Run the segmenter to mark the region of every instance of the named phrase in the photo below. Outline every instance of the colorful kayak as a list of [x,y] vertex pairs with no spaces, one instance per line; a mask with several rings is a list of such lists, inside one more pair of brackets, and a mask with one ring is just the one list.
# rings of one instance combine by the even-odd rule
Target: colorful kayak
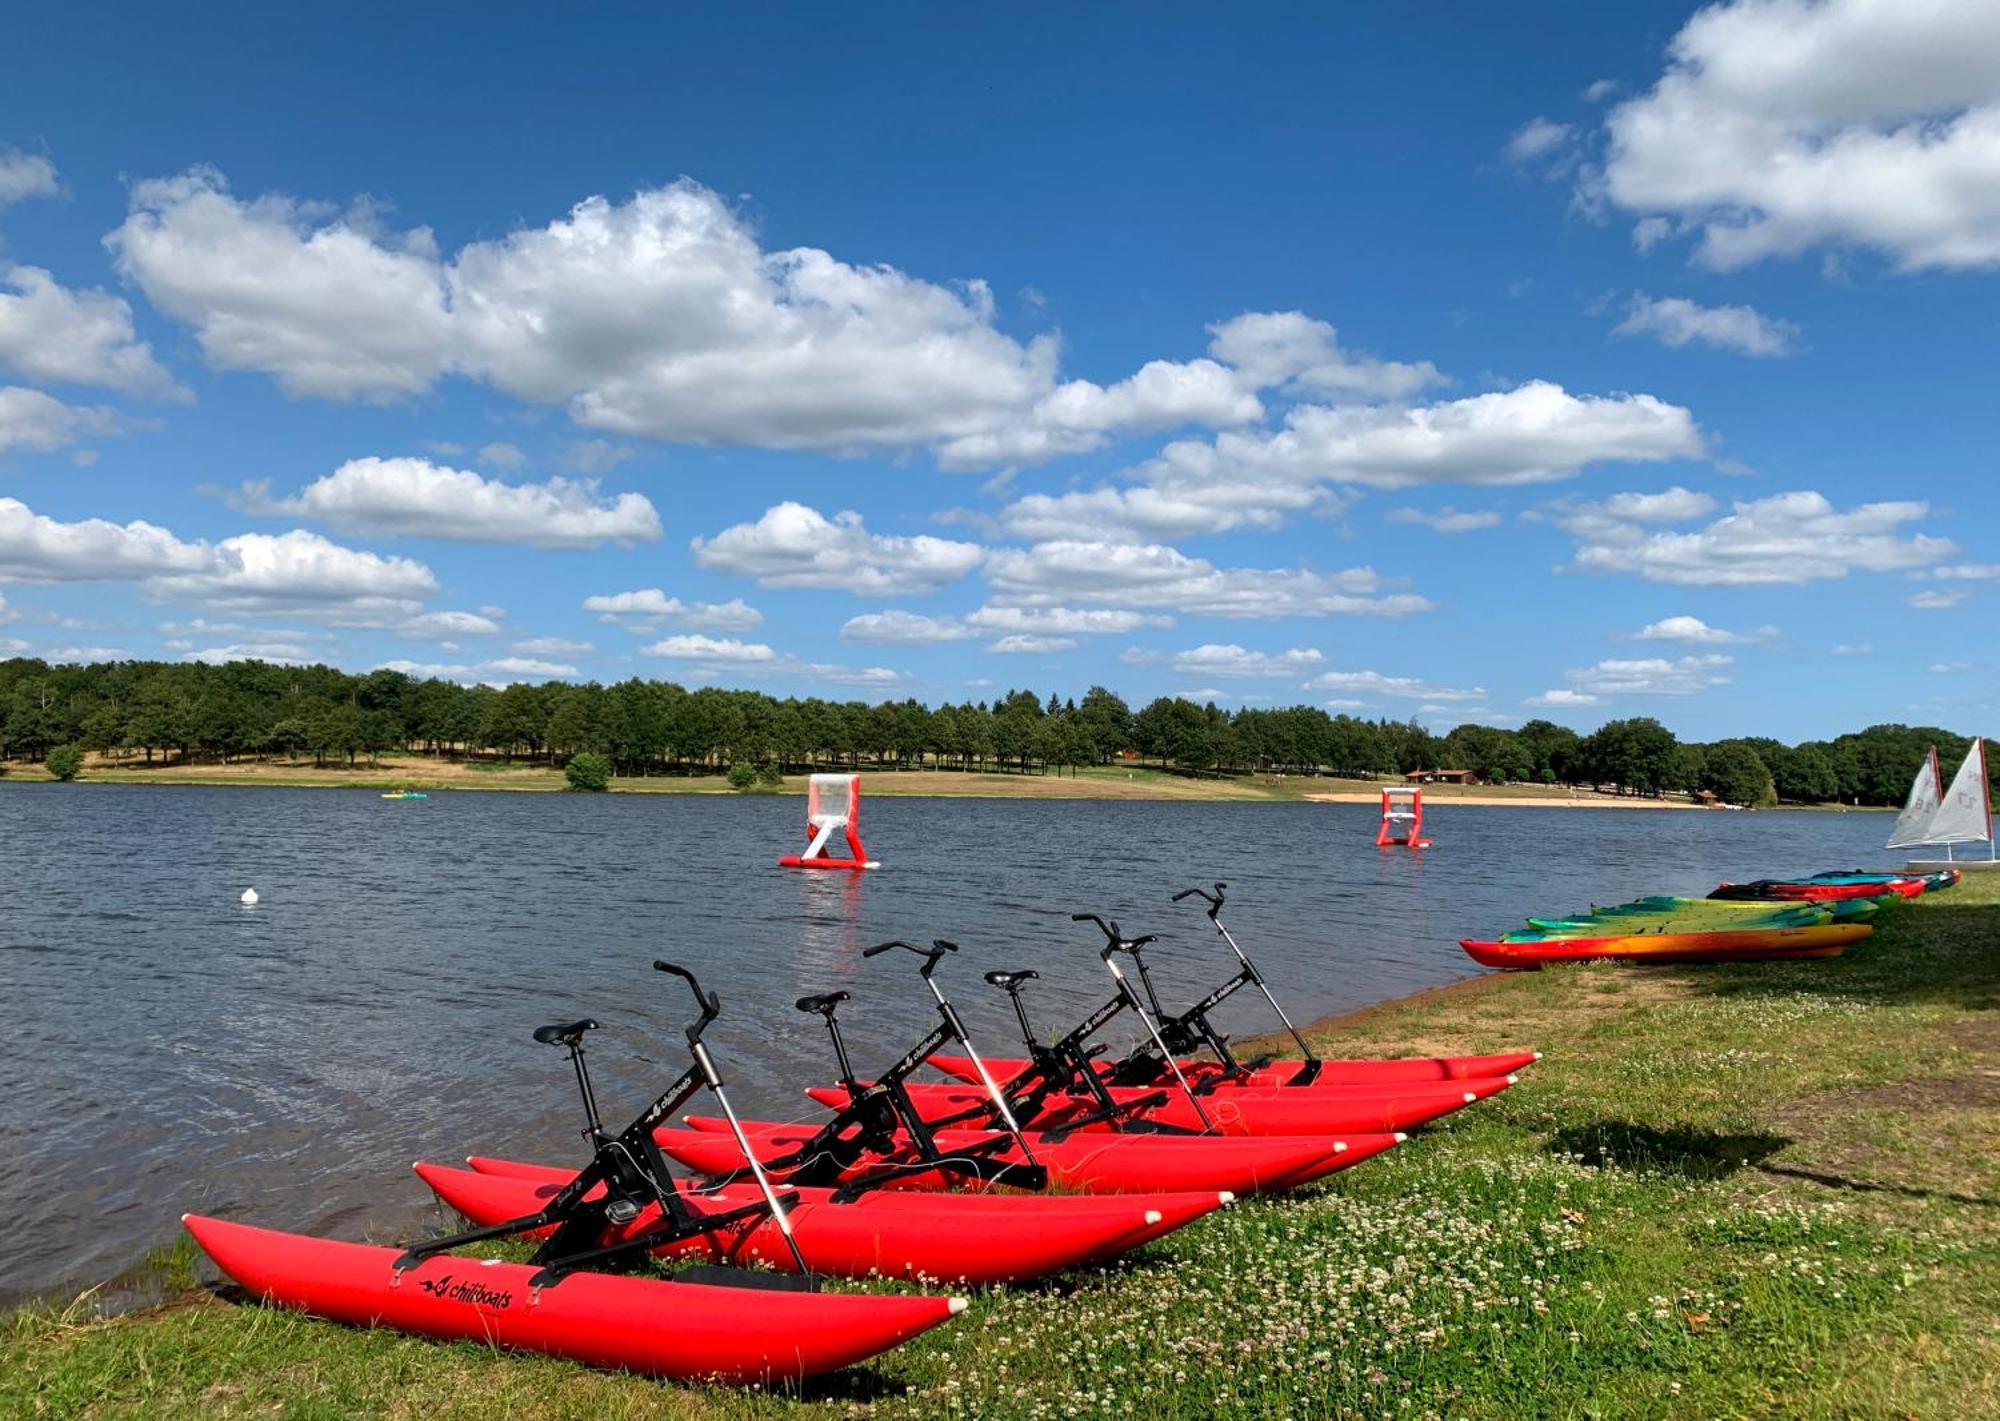
[[1878,899],[1871,898],[1829,901],[1725,900],[1665,900],[1670,906],[1641,907],[1630,905],[1562,918],[1529,918],[1529,927],[1544,936],[1602,937],[1815,927],[1838,921],[1849,922],[1870,918],[1879,908]]
[[1895,885],[1913,879],[1920,881],[1925,892],[1938,891],[1955,886],[1961,875],[1954,869],[1947,866],[1933,871],[1890,873],[1874,873],[1855,870],[1822,872],[1800,882],[1815,884],[1854,885]]
[[[1320,1073],[1305,1089],[1345,1086],[1372,1086],[1426,1083],[1481,1077],[1506,1077],[1540,1060],[1540,1052],[1514,1052],[1476,1056],[1322,1060]],[[1286,1059],[1253,1069],[1244,1081],[1218,1081],[1216,1090],[1286,1088],[1306,1063]],[[980,1078],[970,1058],[939,1053],[927,1063],[960,1081],[976,1084]],[[996,1081],[1005,1083],[1024,1073],[1031,1063],[1026,1058],[986,1057],[986,1065]],[[1181,1067],[1192,1083],[1200,1084],[1222,1074],[1222,1066],[1213,1061],[1182,1062]],[[1100,1073],[1113,1069],[1112,1063],[1098,1062]]]
[[1919,876],[1870,875],[1866,876],[1838,876],[1821,879],[1785,880],[1759,880],[1748,883],[1722,883],[1709,896],[1714,899],[1790,900],[1812,902],[1846,899],[1891,897],[1915,898],[1926,891],[1926,880]]
[[[1139,1107],[1143,1120],[1183,1129],[1205,1130],[1208,1125],[1224,1136],[1332,1135],[1408,1131],[1508,1087],[1507,1077],[1460,1080],[1329,1091],[1243,1090],[1200,1097],[1201,1111],[1176,1087],[1108,1087],[1113,1103]],[[906,1083],[906,1089],[926,1120],[944,1118],[988,1104],[984,1090],[956,1084]],[[1085,1096],[1052,1097],[1048,1108],[1033,1122],[1039,1129],[1073,1128],[1081,1132],[1114,1131],[1115,1123],[1087,1118],[1097,1105]],[[845,1088],[815,1086],[806,1093],[819,1103],[836,1109],[848,1102]]]
[[1461,947],[1483,966],[1512,969],[1534,969],[1551,962],[1615,959],[1667,964],[1838,955],[1846,946],[1869,935],[1874,929],[1865,923],[1830,923],[1817,926],[1765,928],[1594,936],[1570,936],[1532,931],[1509,933],[1494,941],[1462,940]]
[[[1243,1139],[1147,1134],[1072,1133],[1060,1135],[1031,1130],[1025,1135],[1037,1161],[1048,1168],[1054,1186],[1091,1194],[1125,1194],[1158,1191],[1226,1190],[1240,1196],[1275,1193],[1304,1185],[1385,1151],[1404,1137],[1395,1133],[1367,1133],[1333,1137],[1301,1136]],[[664,1152],[692,1171],[721,1175],[745,1166],[743,1155],[721,1118],[689,1115],[686,1129],[663,1128],[655,1136]],[[760,1161],[780,1159],[809,1142],[816,1131],[808,1125],[745,1121]],[[955,1177],[924,1167],[913,1149],[906,1149],[885,1161],[910,1167],[896,1187],[927,1192],[957,1188]],[[939,1130],[933,1136],[940,1151],[969,1150],[992,1138],[984,1131]],[[996,1158],[1019,1161],[1019,1151],[1011,1145]],[[871,1169],[884,1161],[870,1160],[847,1176]]]
[[[944,1280],[976,1286],[1024,1281],[1135,1249],[1225,1205],[1233,1195],[1216,1191],[1102,1197],[1082,1195],[971,1195],[960,1198],[870,1191],[849,1202],[834,1202],[832,1189],[794,1188],[800,1201],[788,1210],[793,1234],[808,1268],[836,1277]],[[469,1171],[422,1163],[414,1168],[441,1200],[476,1225],[493,1225],[534,1213],[574,1177],[574,1171],[476,1156]],[[797,1263],[769,1214],[674,1243],[658,1251],[662,1256],[729,1264],[762,1264],[795,1273]],[[683,1205],[698,1217],[753,1205],[762,1198],[753,1184],[704,1191],[681,1185]],[[603,1240],[607,1243],[644,1232],[662,1222],[657,1206],[647,1206],[632,1222]]]
[[357,1326],[388,1326],[437,1339],[466,1340],[680,1380],[765,1384],[817,1375],[869,1358],[948,1319],[966,1307],[964,1298],[814,1293],[581,1272],[536,1287],[536,1266],[440,1253],[397,1273],[397,1249],[320,1239],[188,1214],[183,1223],[224,1273],[265,1301]]
[[1686,931],[1725,928],[1806,926],[1867,919],[1879,911],[1880,901],[1874,897],[1818,901],[1747,899],[1692,899],[1653,897],[1558,918],[1528,918],[1529,926],[1548,934],[1567,933],[1586,936],[1649,931]]

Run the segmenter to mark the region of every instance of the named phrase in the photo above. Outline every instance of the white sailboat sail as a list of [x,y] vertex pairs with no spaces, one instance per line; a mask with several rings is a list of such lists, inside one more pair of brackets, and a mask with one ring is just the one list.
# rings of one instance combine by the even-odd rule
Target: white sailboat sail
[[1934,844],[1950,844],[1993,841],[1984,741],[1976,739],[1930,820],[1923,841]]
[[1919,770],[1886,847],[1894,849],[1923,845],[1935,842],[1930,835],[1931,824],[1943,800],[1943,784],[1934,745]]

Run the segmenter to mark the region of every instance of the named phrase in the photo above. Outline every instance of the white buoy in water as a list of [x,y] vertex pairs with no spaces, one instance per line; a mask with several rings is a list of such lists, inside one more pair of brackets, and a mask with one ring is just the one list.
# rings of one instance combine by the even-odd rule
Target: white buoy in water
[[254,906],[260,901],[257,891],[253,888],[246,888],[240,896],[240,902],[246,906]]

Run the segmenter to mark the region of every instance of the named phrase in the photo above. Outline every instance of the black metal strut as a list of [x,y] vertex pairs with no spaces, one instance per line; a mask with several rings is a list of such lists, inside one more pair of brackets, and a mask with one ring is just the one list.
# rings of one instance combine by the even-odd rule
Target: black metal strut
[[[1211,1091],[1225,1080],[1241,1080],[1272,1061],[1269,1056],[1247,1063],[1237,1060],[1227,1038],[1215,1025],[1211,1015],[1220,1004],[1246,985],[1256,987],[1301,1052],[1302,1065],[1282,1086],[1309,1086],[1320,1077],[1325,1066],[1274,996],[1260,970],[1239,945],[1219,916],[1226,901],[1227,883],[1216,882],[1211,891],[1196,887],[1171,895],[1175,903],[1195,896],[1206,904],[1205,913],[1240,965],[1237,973],[1186,1010],[1160,1020],[1160,1035],[1168,1049],[1184,1054],[1206,1047],[1224,1069],[1205,1088]],[[1130,1084],[1149,1084],[1165,1073],[1165,1063],[1143,1044],[1108,1072],[1112,1080]]]
[[[936,1143],[935,1132],[946,1125],[926,1120],[906,1088],[909,1077],[939,1051],[954,1043],[979,1060],[960,1017],[932,978],[938,964],[958,945],[939,938],[927,947],[896,939],[864,950],[863,957],[874,957],[901,947],[924,959],[919,974],[932,994],[940,1023],[870,1082],[856,1076],[837,1017],[838,1004],[851,998],[845,990],[802,997],[795,1004],[799,1010],[825,1018],[847,1100],[832,1120],[794,1150],[766,1162],[766,1169],[795,1183],[833,1186],[839,1200],[912,1172],[933,1170],[1033,1190],[1046,1189],[1049,1177],[997,1087],[986,1077],[998,1116],[994,1132],[978,1142],[946,1152]],[[854,1173],[867,1156],[911,1155],[915,1158],[888,1162]],[[998,1158],[1015,1151],[1019,1160]]]
[[[575,1073],[588,1122],[585,1135],[593,1151],[589,1162],[536,1212],[493,1225],[414,1244],[393,1265],[399,1275],[428,1257],[465,1245],[551,1229],[530,1260],[541,1266],[530,1285],[550,1287],[578,1268],[609,1263],[630,1265],[654,1249],[768,1215],[778,1224],[799,1270],[799,1282],[771,1285],[815,1288],[818,1283],[791,1234],[788,1210],[798,1195],[779,1196],[756,1165],[702,1034],[720,1014],[719,997],[703,990],[691,970],[658,960],[653,967],[688,981],[701,1013],[685,1032],[693,1064],[615,1135],[602,1129],[582,1038],[599,1024],[589,1019],[538,1028],[536,1042],[563,1047]],[[653,1134],[703,1088],[718,1097],[760,1184],[760,1200],[726,1212],[696,1215],[679,1192]],[[660,1224],[616,1238],[650,1206],[660,1210]]]

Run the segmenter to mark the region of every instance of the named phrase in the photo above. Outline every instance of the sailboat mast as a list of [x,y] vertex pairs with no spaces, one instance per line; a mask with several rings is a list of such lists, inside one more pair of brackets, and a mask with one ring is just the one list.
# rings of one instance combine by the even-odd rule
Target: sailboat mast
[[1989,862],[1996,859],[1996,846],[1993,830],[1993,816],[1991,787],[1989,775],[1989,765],[1986,748],[1987,742],[1981,737],[1976,739],[1975,747],[1980,758],[1982,801],[1986,811],[1987,840],[1989,845]]

